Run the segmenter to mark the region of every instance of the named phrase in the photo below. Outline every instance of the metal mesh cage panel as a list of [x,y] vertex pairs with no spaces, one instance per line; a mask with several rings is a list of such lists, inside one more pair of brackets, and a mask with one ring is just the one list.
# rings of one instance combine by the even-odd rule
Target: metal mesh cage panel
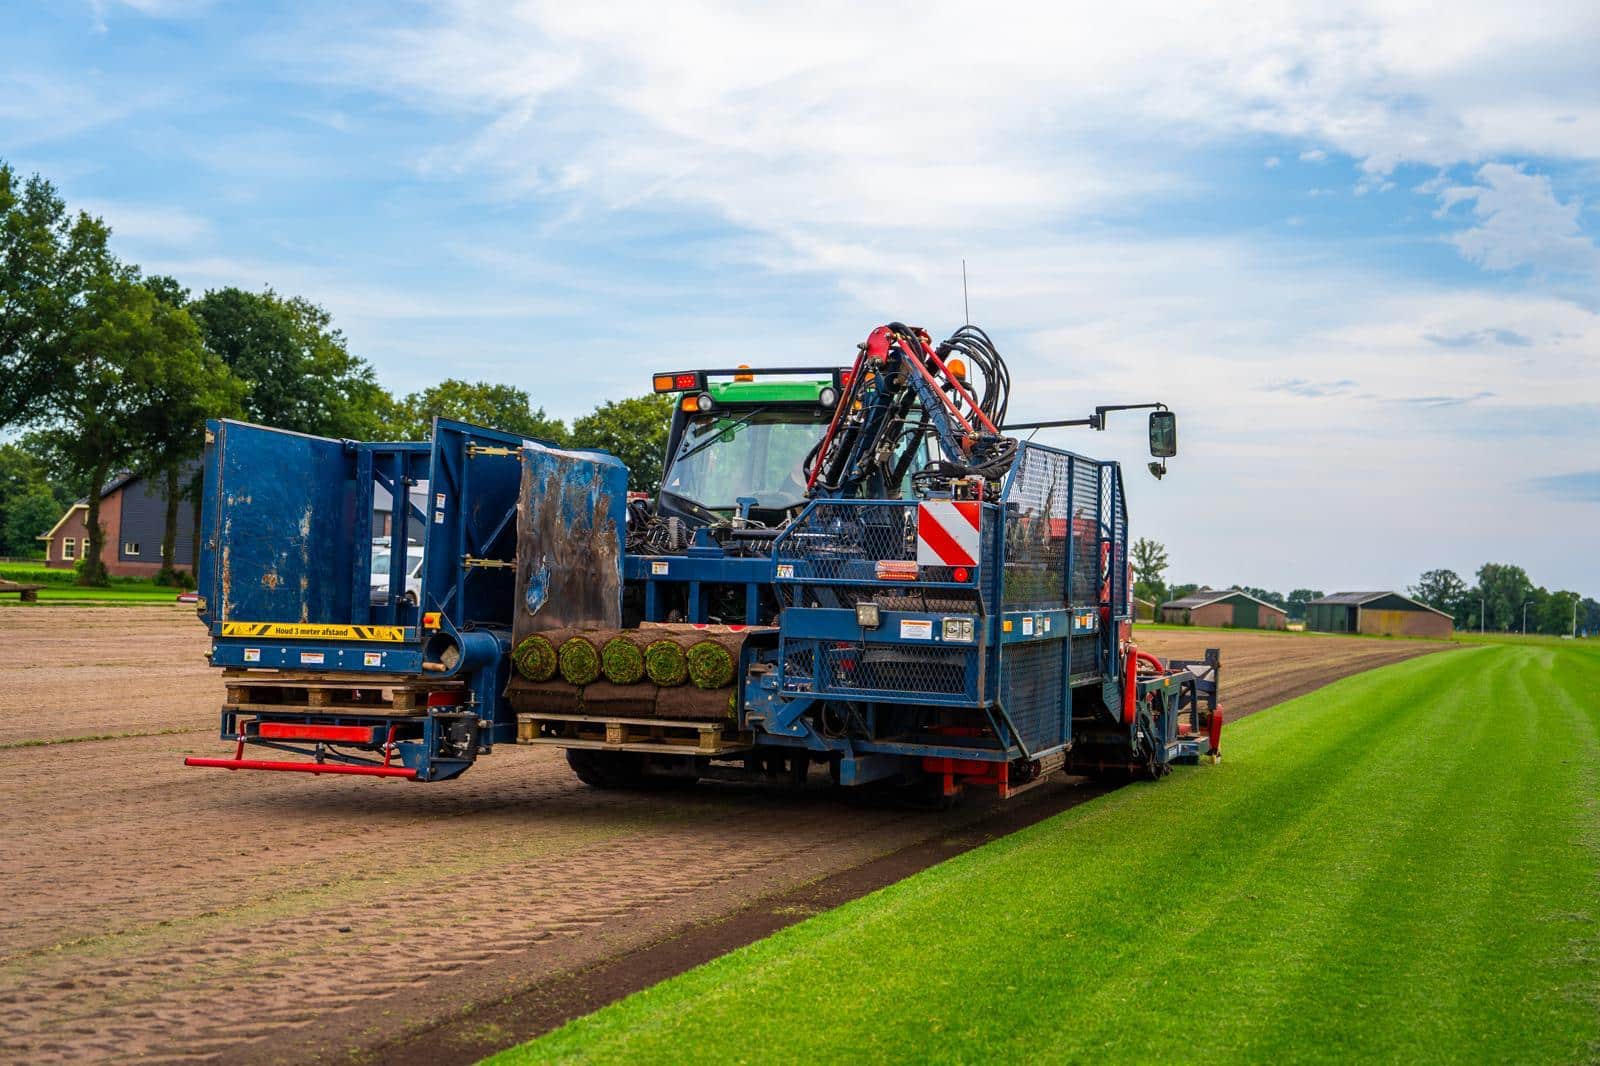
[[1070,672],[1074,679],[1098,676],[1100,670],[1098,654],[1098,639],[1090,634],[1071,639],[1071,659]]
[[1005,500],[1006,522],[1006,564],[1004,578],[1003,603],[1009,607],[1063,607],[1070,505],[1069,494],[1073,456],[1025,443],[1021,448]]
[[1130,616],[1130,594],[1128,569],[1128,545],[1127,540],[1128,528],[1126,502],[1123,490],[1120,469],[1111,466],[1111,484],[1113,489],[1112,518],[1112,577],[1114,592],[1113,614],[1118,617]]
[[908,693],[959,696],[967,692],[967,653],[882,644],[823,646],[820,650],[822,664],[821,677],[822,691],[829,693],[863,695],[878,693],[897,695]]
[[879,578],[877,563],[917,561],[917,505],[915,501],[854,502],[829,501],[816,504],[788,529],[773,551],[777,565],[793,569],[793,579],[780,578],[778,593],[783,606],[853,607],[862,598],[898,597],[902,602],[893,609],[962,612],[980,612],[988,601],[985,561],[993,557],[994,523],[989,517],[980,525],[980,562],[976,570],[979,584],[952,588],[926,587],[955,581],[955,566],[919,565],[915,582],[898,583]]
[[1062,641],[1051,640],[1011,644],[1006,647],[1002,662],[1002,700],[1007,715],[1026,751],[1034,753],[1063,743],[1063,722],[1066,688],[1062,674]]
[[1070,490],[1072,535],[1074,539],[1072,578],[1069,603],[1074,606],[1091,606],[1097,603],[1100,577],[1098,521],[1100,479],[1099,464],[1077,459],[1073,464]]

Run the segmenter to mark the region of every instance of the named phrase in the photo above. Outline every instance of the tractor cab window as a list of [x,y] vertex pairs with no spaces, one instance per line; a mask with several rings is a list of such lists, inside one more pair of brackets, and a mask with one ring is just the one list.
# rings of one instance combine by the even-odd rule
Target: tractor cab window
[[755,497],[758,509],[780,511],[805,503],[804,461],[826,430],[829,412],[792,407],[741,411],[733,409],[691,417],[686,424],[681,441],[663,484],[664,491],[713,511],[735,512],[739,497]]

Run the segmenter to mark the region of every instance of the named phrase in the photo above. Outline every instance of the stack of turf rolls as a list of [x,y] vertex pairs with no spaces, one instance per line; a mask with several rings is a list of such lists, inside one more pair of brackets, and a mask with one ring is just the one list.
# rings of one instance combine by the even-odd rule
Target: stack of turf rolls
[[601,666],[607,680],[618,685],[632,685],[644,680],[646,673],[645,651],[649,639],[634,630],[620,632],[605,642],[601,650]]
[[583,628],[558,629],[530,635],[517,643],[511,656],[515,674],[509,689],[518,711],[628,717],[658,716],[681,719],[723,719],[734,716],[735,684],[744,633],[740,630],[679,625],[647,625],[639,629]]

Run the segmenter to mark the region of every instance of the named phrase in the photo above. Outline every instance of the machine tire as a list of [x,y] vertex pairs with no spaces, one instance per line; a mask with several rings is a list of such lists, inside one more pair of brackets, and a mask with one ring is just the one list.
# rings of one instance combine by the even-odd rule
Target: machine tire
[[646,769],[643,755],[635,752],[618,752],[583,749],[567,749],[566,755],[569,766],[584,784],[601,790],[631,790],[654,791],[689,787],[696,783],[696,778],[683,776],[651,773]]

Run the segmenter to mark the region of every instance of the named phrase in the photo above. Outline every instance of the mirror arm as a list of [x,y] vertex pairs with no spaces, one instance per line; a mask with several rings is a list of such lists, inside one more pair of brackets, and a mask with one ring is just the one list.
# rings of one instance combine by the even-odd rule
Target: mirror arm
[[1156,410],[1167,410],[1167,405],[1158,402],[1152,403],[1113,405],[1096,405],[1094,414],[1087,418],[1062,420],[1026,422],[1012,422],[999,427],[1003,431],[1031,429],[1077,427],[1086,427],[1097,430],[1105,430],[1105,417],[1108,412],[1118,411],[1151,409]]

